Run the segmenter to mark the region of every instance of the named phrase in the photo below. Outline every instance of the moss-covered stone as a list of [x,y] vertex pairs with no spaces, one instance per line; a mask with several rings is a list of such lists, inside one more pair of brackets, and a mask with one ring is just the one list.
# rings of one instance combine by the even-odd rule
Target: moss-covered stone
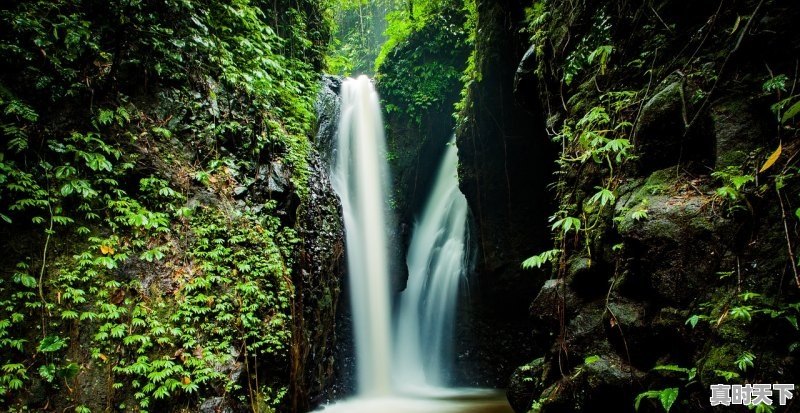
[[511,376],[507,390],[507,397],[514,410],[523,412],[528,410],[536,399],[544,389],[543,386],[545,381],[546,367],[545,359],[541,357],[517,368]]
[[740,166],[746,162],[751,152],[767,143],[770,131],[775,129],[774,117],[767,109],[765,104],[757,104],[759,100],[747,95],[735,95],[711,105],[711,117],[713,121],[713,130],[715,141],[715,169],[722,169],[729,166]]

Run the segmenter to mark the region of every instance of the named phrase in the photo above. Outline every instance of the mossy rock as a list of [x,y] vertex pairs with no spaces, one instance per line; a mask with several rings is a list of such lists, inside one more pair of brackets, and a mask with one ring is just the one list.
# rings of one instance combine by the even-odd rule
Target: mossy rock
[[774,116],[769,110],[767,104],[760,104],[749,96],[734,96],[712,105],[710,113],[713,124],[713,131],[715,142],[715,168],[720,169],[729,166],[738,166],[744,164],[751,152],[765,144],[765,137],[771,137],[775,128]]
[[605,265],[599,261],[590,257],[576,255],[569,258],[567,265],[567,271],[566,282],[570,289],[579,297],[585,300],[595,299],[605,295],[608,289],[609,279],[608,271],[604,271]]
[[718,383],[723,378],[715,371],[722,371],[737,372],[734,363],[737,358],[747,349],[739,344],[727,343],[722,345],[712,347],[698,365],[699,376],[702,383]]
[[507,397],[513,409],[517,412],[527,412],[531,406],[534,399],[544,390],[544,386],[546,373],[546,365],[544,357],[540,357],[516,369],[509,380],[509,385],[507,391]]
[[625,362],[615,355],[606,354],[604,355],[594,355],[586,359],[584,363],[576,368],[573,373],[564,377],[544,390],[538,400],[539,413],[547,413],[586,412],[590,413],[611,411],[618,412],[625,412],[632,411],[633,388],[632,384],[635,380],[643,377],[642,373],[630,368]]
[[710,121],[706,112],[698,114],[696,119],[690,120],[687,116],[691,108],[686,97],[687,93],[686,87],[680,79],[670,82],[648,100],[642,108],[635,132],[639,157],[639,166],[644,173],[662,168],[692,161],[706,163],[713,158],[713,135],[708,132]]

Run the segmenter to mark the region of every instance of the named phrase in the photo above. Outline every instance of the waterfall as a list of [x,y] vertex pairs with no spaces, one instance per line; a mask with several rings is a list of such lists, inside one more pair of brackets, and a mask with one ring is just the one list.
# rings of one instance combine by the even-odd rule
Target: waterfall
[[366,75],[355,79],[347,79],[342,83],[339,133],[332,174],[332,184],[342,203],[346,235],[346,246],[355,337],[358,393],[365,396],[379,396],[391,393],[391,327],[389,281],[389,265],[386,232],[388,221],[386,217],[387,199],[386,190],[389,184],[383,127],[377,93]]
[[350,294],[352,305],[358,392],[355,398],[334,403],[323,408],[323,413],[511,413],[511,409],[502,393],[478,389],[445,389],[453,357],[453,328],[459,284],[469,270],[467,221],[468,211],[466,200],[458,189],[456,148],[452,140],[446,149],[427,203],[413,232],[407,258],[409,277],[406,290],[400,293],[396,327],[392,328],[388,243],[386,236],[392,222],[387,216],[387,189],[389,185],[384,137],[378,97],[369,79],[362,76],[357,79],[347,79],[342,83],[339,131],[332,162],[331,178],[334,189],[341,200],[345,225]]
[[406,261],[409,271],[407,289],[400,294],[396,328],[393,337],[390,310],[388,244],[386,238],[388,220],[385,215],[388,180],[383,129],[377,95],[369,79],[363,76],[343,82],[339,133],[332,175],[332,184],[342,202],[345,223],[351,299],[353,308],[358,388],[360,395],[381,395],[396,392],[418,391],[427,387],[445,387],[447,373],[451,370],[453,329],[459,284],[467,272],[467,201],[458,188],[457,168],[458,159],[453,137],[446,148],[427,202],[414,229]]
[[407,288],[401,295],[397,322],[394,384],[403,391],[411,392],[423,390],[427,387],[447,387],[447,373],[452,370],[453,350],[453,330],[460,281],[465,279],[469,265],[468,246],[468,208],[466,199],[459,189],[457,173],[458,160],[454,137],[447,146],[426,204],[413,232],[406,261],[409,272]]

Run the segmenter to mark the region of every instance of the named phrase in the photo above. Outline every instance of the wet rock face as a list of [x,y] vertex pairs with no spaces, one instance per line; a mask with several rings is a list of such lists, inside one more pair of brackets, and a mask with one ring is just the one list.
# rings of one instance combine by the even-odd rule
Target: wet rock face
[[312,175],[309,181],[309,195],[299,216],[299,234],[303,241],[297,253],[298,268],[295,274],[295,293],[298,309],[295,313],[296,328],[294,341],[298,348],[299,364],[296,368],[293,383],[298,386],[296,395],[298,407],[301,411],[325,401],[328,397],[328,391],[333,387],[338,340],[336,316],[344,271],[344,236],[339,202],[331,187],[326,174],[327,168],[316,156],[311,163]]
[[544,389],[543,386],[547,373],[545,369],[547,366],[543,357],[534,360],[527,364],[518,367],[511,376],[507,390],[507,397],[512,407],[516,411],[527,411],[533,402]]
[[340,296],[344,274],[344,233],[340,202],[332,188],[328,174],[330,166],[326,161],[332,154],[338,120],[338,89],[342,79],[324,75],[317,105],[318,115],[318,130],[315,142],[316,149],[309,160],[310,173],[307,198],[298,210],[298,234],[302,241],[298,246],[295,259],[296,267],[293,271],[295,291],[295,305],[293,338],[296,349],[292,374],[292,389],[293,411],[307,411],[332,398],[342,357],[341,344],[350,341],[336,327],[345,321],[339,316]]
[[[465,364],[482,365],[483,360],[492,360],[493,368],[476,371],[473,376],[493,386],[505,387],[515,366],[531,360],[534,347],[538,346],[529,333],[516,335],[514,331],[531,331],[527,315],[530,301],[546,278],[540,273],[522,270],[520,265],[523,260],[549,246],[550,240],[547,223],[550,207],[545,186],[551,179],[555,150],[547,136],[535,88],[538,83],[530,70],[536,65],[530,52],[518,75],[517,68],[528,47],[527,36],[512,28],[512,22],[522,22],[527,1],[477,1],[478,22],[481,35],[477,37],[475,47],[481,57],[477,62],[482,79],[470,85],[468,108],[460,115],[463,119],[456,136],[460,162],[459,169],[460,188],[466,197],[473,217],[476,248],[476,273],[470,284],[470,329],[477,343],[465,343],[460,350]],[[514,348],[506,353],[494,351],[485,359],[483,348]]]
[[[617,213],[624,216],[626,211],[635,208],[646,199],[648,218],[639,221],[624,219],[617,228],[629,251],[631,272],[618,287],[636,297],[673,305],[687,305],[696,299],[697,291],[701,291],[718,278],[717,274],[726,258],[730,259],[732,244],[736,231],[733,221],[721,216],[715,205],[718,200],[711,191],[700,193],[693,189],[676,193],[649,195],[648,183],[644,183],[637,191],[621,198],[617,205]],[[653,174],[665,176],[674,175],[674,170],[668,169]]]
[[315,110],[317,114],[317,132],[315,140],[315,145],[318,151],[321,153],[323,162],[329,165],[333,155],[338,131],[339,113],[341,101],[340,95],[341,85],[343,80],[340,76],[327,75],[323,75],[320,84],[320,88],[317,99],[315,103]]
[[204,401],[200,406],[199,413],[232,413],[235,411],[229,407],[224,397],[214,397]]
[[715,139],[715,164],[718,169],[730,166],[740,165],[746,160],[749,153],[758,147],[766,144],[775,128],[774,122],[769,121],[774,116],[767,110],[768,104],[762,100],[746,95],[735,95],[711,105],[711,116],[713,123],[713,135]]
[[[476,50],[487,55],[480,62],[481,80],[470,87],[472,109],[463,114],[465,121],[456,134],[460,160],[459,172],[461,190],[465,194],[475,219],[479,251],[477,268],[491,274],[495,283],[511,268],[515,269],[540,246],[545,246],[550,242],[546,226],[548,206],[545,187],[550,181],[556,149],[547,137],[543,113],[537,100],[537,81],[532,71],[535,66],[533,53],[527,53],[527,39],[516,31],[507,29],[508,22],[523,18],[525,3],[516,1],[486,2],[477,4],[482,35],[476,39]],[[516,274],[508,274],[516,280]]]
[[[722,380],[717,371],[737,371],[744,377],[796,383],[796,373],[787,373],[787,366],[797,366],[796,358],[786,352],[787,339],[775,336],[776,331],[788,332],[765,317],[750,323],[731,319],[730,308],[741,304],[741,291],[789,294],[796,301],[796,288],[791,282],[780,209],[770,176],[756,172],[781,139],[796,146],[796,135],[781,132],[769,107],[776,102],[775,95],[766,97],[762,85],[768,77],[758,65],[770,65],[773,73],[794,73],[796,62],[771,48],[790,39],[800,45],[800,33],[786,25],[799,14],[774,1],[744,1],[716,16],[718,23],[758,9],[757,17],[732,56],[723,55],[733,48],[728,34],[712,28],[705,44],[692,37],[714,12],[708,5],[667,0],[653,4],[654,10],[638,10],[640,5],[621,5],[617,11],[592,2],[554,2],[546,12],[557,20],[536,34],[548,39],[520,56],[513,76],[518,104],[528,111],[545,110],[555,131],[564,119],[575,122],[591,107],[604,104],[603,94],[629,89],[639,96],[629,118],[624,110],[617,115],[631,122],[630,136],[637,156],[613,171],[615,200],[597,225],[596,235],[585,246],[582,234],[567,242],[555,279],[548,280],[529,297],[533,337],[546,348],[523,362],[512,375],[507,395],[516,412],[634,412],[634,398],[643,391],[677,387],[681,393],[670,412],[709,412],[707,385]],[[592,17],[604,13],[617,33],[610,34],[616,61],[604,74],[593,68],[570,86],[563,82],[563,67],[576,53],[576,45],[597,40],[591,33]],[[609,175],[605,167],[574,162],[561,171],[580,215],[581,205]],[[726,183],[716,171],[754,176],[747,193],[733,203],[716,192]],[[763,364],[755,373],[738,370],[733,362],[744,352],[756,349]],[[477,162],[466,165],[465,191],[473,202],[479,198],[475,176],[486,178]],[[508,163],[485,162],[482,168],[510,174],[512,183],[520,172]],[[494,245],[509,246],[512,238],[496,221]],[[653,369],[661,364],[697,369],[695,378],[687,381],[687,372]],[[639,411],[663,411],[657,400],[643,399]],[[652,67],[638,66],[637,59],[657,48]],[[709,314],[711,321],[693,325],[688,320],[696,314]],[[490,148],[475,157],[480,161],[495,159]],[[501,174],[494,177],[495,191],[504,185]],[[680,55],[688,42],[694,44],[689,55]],[[529,234],[521,237],[531,245],[539,242]],[[500,254],[488,255],[486,262],[497,262]],[[797,188],[783,188],[795,200]],[[503,196],[489,191],[496,204]],[[651,82],[644,73],[649,67],[654,75]],[[673,69],[692,66],[693,73]],[[531,102],[530,91],[538,96],[539,102]],[[654,35],[660,25],[666,34]],[[484,139],[467,133],[469,139]],[[459,143],[468,149],[469,140]]]

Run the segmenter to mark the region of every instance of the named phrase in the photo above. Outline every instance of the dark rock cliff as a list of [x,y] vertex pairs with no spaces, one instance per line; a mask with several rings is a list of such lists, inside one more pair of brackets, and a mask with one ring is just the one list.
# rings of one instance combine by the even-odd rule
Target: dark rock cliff
[[[510,377],[509,398],[517,412],[632,411],[663,411],[669,403],[672,412],[714,411],[709,404],[710,383],[797,383],[798,352],[796,267],[797,221],[793,214],[798,196],[794,159],[798,148],[796,120],[781,116],[794,101],[800,34],[791,27],[798,17],[798,8],[779,1],[742,1],[727,5],[670,1],[612,3],[556,0],[524,4],[513,2],[478,2],[480,34],[476,47],[482,77],[472,88],[458,142],[463,163],[462,186],[476,214],[482,246],[482,268],[498,284],[506,277],[522,286],[511,296],[525,302],[532,345],[526,362]],[[559,255],[543,265],[553,278],[518,269],[523,259],[554,247]],[[582,225],[579,230],[558,224],[571,216]],[[550,214],[556,227],[552,237],[545,225]],[[798,403],[775,411],[794,411]],[[779,145],[783,151],[766,161]],[[524,17],[521,8],[531,6]]]
[[[340,203],[329,182],[327,164],[315,156],[311,163],[310,193],[308,200],[298,208],[298,231],[303,242],[297,253],[297,267],[294,272],[295,296],[293,346],[294,369],[291,381],[293,392],[293,411],[308,411],[328,399],[335,382],[340,343],[348,338],[340,338],[337,328],[338,322],[337,318],[342,280],[344,276],[344,235]],[[320,128],[318,139],[323,137],[325,129]]]
[[[460,343],[462,363],[472,367],[474,377],[479,377],[477,384],[503,387],[515,365],[531,355],[538,344],[531,340],[527,307],[541,280],[541,276],[522,272],[519,264],[532,252],[550,244],[547,220],[552,202],[546,188],[552,177],[555,148],[545,133],[543,112],[536,96],[536,83],[515,81],[515,74],[527,48],[527,37],[520,33],[519,26],[524,19],[525,1],[477,1],[477,37],[474,46],[476,79],[466,90],[466,105],[461,111],[457,135],[460,163],[459,168],[460,186],[468,201],[474,218],[477,249],[476,272],[465,309],[466,324],[464,337],[473,337],[471,343],[467,338]],[[497,348],[512,348],[516,350],[497,352]]]

